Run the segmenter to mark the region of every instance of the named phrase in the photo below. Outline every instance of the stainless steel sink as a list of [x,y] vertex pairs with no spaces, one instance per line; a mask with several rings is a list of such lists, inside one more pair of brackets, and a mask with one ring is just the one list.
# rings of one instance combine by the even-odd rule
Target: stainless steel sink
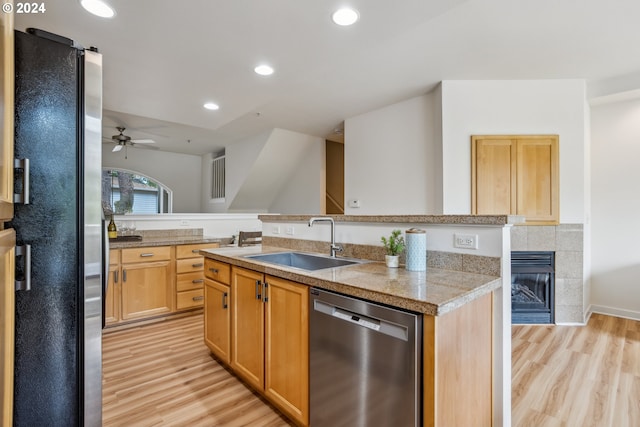
[[329,268],[340,267],[364,263],[368,261],[332,257],[312,254],[296,252],[282,252],[276,253],[253,255],[248,255],[244,258],[249,258],[257,261],[312,271]]

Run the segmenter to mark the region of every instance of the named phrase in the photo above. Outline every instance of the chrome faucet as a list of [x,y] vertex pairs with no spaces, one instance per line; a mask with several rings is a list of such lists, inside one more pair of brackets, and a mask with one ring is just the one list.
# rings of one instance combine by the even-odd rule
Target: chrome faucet
[[329,217],[311,217],[307,226],[312,227],[315,222],[321,222],[323,221],[330,222],[331,228],[331,234],[330,255],[332,257],[336,257],[336,252],[340,252],[344,249],[340,245],[336,245],[335,240],[335,224],[333,218]]

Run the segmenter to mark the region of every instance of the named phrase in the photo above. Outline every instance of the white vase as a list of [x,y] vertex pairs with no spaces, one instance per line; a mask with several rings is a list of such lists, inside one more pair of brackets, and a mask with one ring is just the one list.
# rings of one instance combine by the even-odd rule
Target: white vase
[[385,259],[387,267],[392,268],[398,268],[399,266],[399,256],[397,255],[385,255]]

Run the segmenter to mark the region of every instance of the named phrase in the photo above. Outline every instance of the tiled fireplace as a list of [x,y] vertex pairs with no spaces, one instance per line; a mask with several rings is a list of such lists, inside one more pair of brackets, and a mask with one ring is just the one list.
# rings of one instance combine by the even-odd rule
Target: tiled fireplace
[[551,251],[511,251],[511,290],[512,324],[547,324],[554,323],[555,297],[555,282],[554,265],[555,253]]
[[555,274],[554,311],[555,323],[584,323],[587,309],[583,270],[584,262],[584,233],[582,224],[563,224],[556,226],[513,226],[511,232],[511,251],[549,251],[555,253]]

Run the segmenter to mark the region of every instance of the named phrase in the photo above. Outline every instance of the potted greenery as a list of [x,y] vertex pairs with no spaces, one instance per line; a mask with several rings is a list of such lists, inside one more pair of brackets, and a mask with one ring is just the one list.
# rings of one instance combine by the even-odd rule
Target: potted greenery
[[383,244],[387,253],[385,256],[385,259],[387,267],[397,268],[399,265],[399,255],[404,251],[405,247],[405,242],[400,230],[393,230],[390,235],[388,239],[385,236],[381,237],[381,241]]

